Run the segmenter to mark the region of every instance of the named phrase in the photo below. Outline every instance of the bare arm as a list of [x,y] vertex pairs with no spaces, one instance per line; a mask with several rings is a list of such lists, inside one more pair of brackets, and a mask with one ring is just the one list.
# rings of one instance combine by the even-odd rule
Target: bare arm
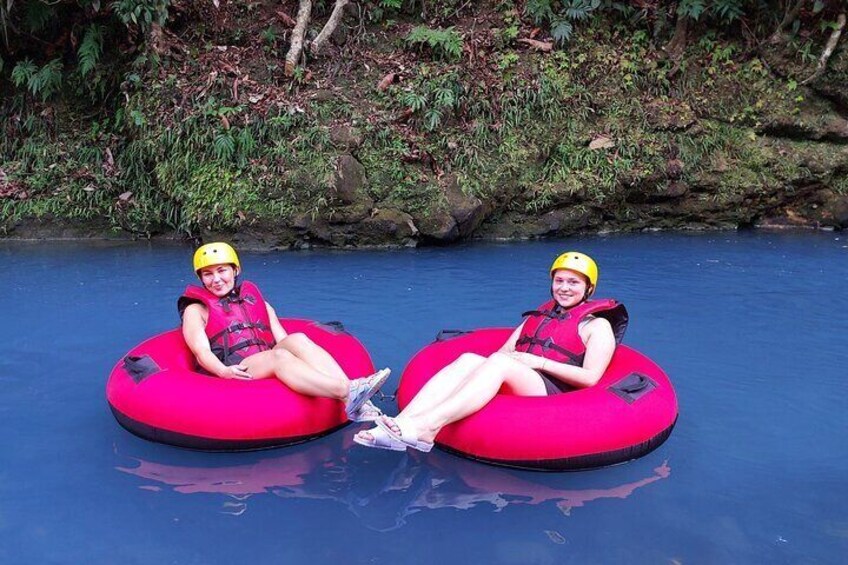
[[271,305],[265,302],[270,322],[270,328],[275,340],[275,343],[278,343],[284,339],[288,335],[279,321],[275,311]]
[[514,352],[516,344],[526,320],[516,328],[504,344],[499,350],[499,352],[508,354]]
[[599,381],[609,365],[615,350],[616,345],[615,338],[610,324],[605,318],[594,318],[588,322],[579,330],[580,336],[586,346],[586,350],[582,366],[575,366],[550,360],[543,357],[527,353],[513,353],[514,357],[523,363],[534,369],[540,370],[570,385],[581,388],[593,386]]
[[578,387],[587,387],[594,386],[601,378],[609,365],[615,350],[616,345],[615,338],[610,324],[605,318],[594,318],[585,324],[584,331],[580,332],[586,346],[583,365],[580,367],[545,359],[540,369],[566,383]]
[[195,303],[187,306],[183,315],[182,331],[185,342],[194,355],[201,367],[213,375],[224,378],[251,378],[241,365],[227,366],[223,364],[211,350],[209,340],[205,332],[205,328],[207,320],[207,312],[203,305]]

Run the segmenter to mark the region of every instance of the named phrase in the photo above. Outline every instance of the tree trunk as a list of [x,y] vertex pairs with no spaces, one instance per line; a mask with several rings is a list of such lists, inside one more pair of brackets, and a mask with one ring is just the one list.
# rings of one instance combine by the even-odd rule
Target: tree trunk
[[778,43],[784,29],[794,21],[796,20],[806,0],[788,0],[784,16],[777,28],[769,38],[768,43],[773,44]]
[[689,21],[689,17],[684,15],[678,14],[676,21],[674,33],[670,41],[663,48],[670,58],[676,61],[682,57],[687,43],[687,38]]
[[842,33],[846,25],[846,13],[840,13],[837,19],[837,26],[833,31],[827,42],[824,50],[820,58],[815,72],[808,78],[800,83],[803,85],[809,84],[821,76],[824,72],[828,61],[835,49]]
[[317,37],[312,43],[310,50],[313,54],[319,54],[337,27],[343,16],[344,9],[350,0],[337,0],[329,19]]
[[290,48],[286,56],[285,63],[285,76],[289,77],[293,76],[302,52],[304,35],[311,16],[312,0],[300,0],[299,8],[295,27],[292,33]]

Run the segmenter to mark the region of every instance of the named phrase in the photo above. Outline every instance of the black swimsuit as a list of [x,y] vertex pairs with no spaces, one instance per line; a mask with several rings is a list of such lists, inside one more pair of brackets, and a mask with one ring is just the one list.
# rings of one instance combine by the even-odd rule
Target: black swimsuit
[[572,391],[576,389],[568,384],[553,377],[549,376],[540,370],[536,371],[544,382],[546,393],[548,396]]

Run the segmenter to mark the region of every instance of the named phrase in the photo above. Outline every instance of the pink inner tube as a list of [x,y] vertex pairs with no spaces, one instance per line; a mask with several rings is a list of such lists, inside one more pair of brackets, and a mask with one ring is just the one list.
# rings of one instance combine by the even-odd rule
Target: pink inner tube
[[[106,385],[106,397],[114,415],[120,424],[134,434],[150,440],[189,448],[216,451],[236,451],[268,448],[302,442],[327,434],[347,423],[343,404],[337,400],[306,396],[295,392],[275,378],[250,381],[212,377],[198,372],[194,357],[185,343],[180,329],[157,335],[136,346],[113,369]],[[366,376],[374,372],[374,366],[368,353],[360,342],[335,322],[324,324],[298,319],[280,319],[288,334],[301,332],[330,353],[350,378]]]
[[[525,397],[500,393],[479,412],[443,428],[436,439],[437,445],[445,450],[488,463],[539,470],[575,470],[616,464],[642,456],[657,448],[669,437],[677,418],[678,408],[674,390],[666,374],[651,359],[628,347],[619,345],[607,370],[599,383],[592,387],[546,397]],[[434,374],[466,352],[488,356],[501,347],[513,330],[506,328],[490,328],[477,330],[430,344],[416,354],[403,372],[398,392],[398,404],[402,410]]]

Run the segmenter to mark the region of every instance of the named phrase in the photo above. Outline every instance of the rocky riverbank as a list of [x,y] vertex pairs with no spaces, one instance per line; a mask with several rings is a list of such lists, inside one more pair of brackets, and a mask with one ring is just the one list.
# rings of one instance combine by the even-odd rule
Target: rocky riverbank
[[0,228],[5,238],[224,238],[254,247],[271,248],[441,245],[467,239],[516,239],[628,230],[782,227],[845,229],[848,225],[848,49],[841,45],[828,61],[828,72],[802,86],[810,65],[796,58],[788,42],[756,51],[737,38],[705,30],[689,44],[682,59],[670,60],[657,37],[608,19],[595,19],[560,49],[547,50],[546,37],[515,9],[485,2],[424,25],[454,33],[460,50],[452,56],[408,40],[423,22],[411,17],[368,24],[350,12],[324,58],[310,61],[306,71],[292,80],[281,77],[279,63],[287,27],[275,3],[247,14],[242,7],[222,5],[215,21],[205,21],[189,1],[144,53],[158,64],[143,64],[122,84],[114,115],[67,102],[16,107],[7,101],[6,131],[20,137],[23,120],[29,120],[26,139],[7,138],[0,173]]

